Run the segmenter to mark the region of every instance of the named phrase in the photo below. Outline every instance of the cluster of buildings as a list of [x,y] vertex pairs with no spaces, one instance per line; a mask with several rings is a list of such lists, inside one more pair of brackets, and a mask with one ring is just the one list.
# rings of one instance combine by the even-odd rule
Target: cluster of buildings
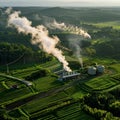
[[[58,80],[61,81],[65,81],[75,79],[77,79],[81,77],[81,73],[77,72],[78,71],[67,72],[63,70],[61,70],[57,72],[58,76],[59,76]],[[87,70],[86,74],[90,75],[94,75],[103,74],[105,70],[105,66],[103,65],[96,65],[94,66],[89,66],[87,69]]]

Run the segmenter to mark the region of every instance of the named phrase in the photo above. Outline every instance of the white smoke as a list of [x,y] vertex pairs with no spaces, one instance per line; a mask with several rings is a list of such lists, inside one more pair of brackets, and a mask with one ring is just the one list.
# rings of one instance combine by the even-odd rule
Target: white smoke
[[83,67],[83,62],[81,52],[82,50],[80,46],[82,38],[83,37],[81,37],[77,35],[69,35],[67,38],[67,39],[69,42],[69,46],[72,51],[73,51],[74,55],[78,60],[81,66],[82,69]]
[[53,29],[57,29],[56,28],[64,31],[67,32],[74,34],[84,36],[82,37],[87,38],[91,39],[91,37],[87,32],[80,28],[76,26],[75,27],[72,25],[67,25],[64,23],[59,23],[54,19],[52,23],[48,23],[47,26],[48,27]]
[[[82,69],[83,67],[83,62],[81,53],[82,49],[81,50],[80,44],[83,36],[83,38],[86,38],[91,39],[91,37],[87,32],[80,28],[76,26],[75,28],[73,25],[67,25],[64,23],[59,23],[54,19],[52,23],[48,23],[47,26],[48,27],[53,29],[57,29],[56,28],[69,33],[71,33],[74,35],[69,35],[68,40],[69,42],[69,46],[72,50],[74,54],[78,60],[81,66]],[[76,36],[79,35],[81,36]]]
[[10,7],[6,9],[5,13],[9,15],[12,11],[12,7]]
[[55,36],[51,37],[48,36],[48,31],[43,25],[35,26],[37,27],[32,27],[32,22],[30,21],[25,17],[21,17],[19,16],[21,12],[17,11],[19,12],[15,12],[9,15],[8,24],[8,26],[13,27],[14,27],[19,31],[17,32],[21,32],[27,35],[27,34],[31,34],[32,36],[32,41],[31,39],[32,44],[38,45],[41,48],[46,52],[49,54],[51,54],[55,56],[62,64],[63,62],[63,66],[65,70],[70,72],[72,70],[68,67],[68,63],[65,59],[65,56],[62,55],[62,51],[56,48],[56,45],[59,41],[58,37]]

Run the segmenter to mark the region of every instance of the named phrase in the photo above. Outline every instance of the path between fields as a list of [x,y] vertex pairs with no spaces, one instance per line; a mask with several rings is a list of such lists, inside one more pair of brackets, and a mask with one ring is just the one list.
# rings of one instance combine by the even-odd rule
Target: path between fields
[[11,110],[15,108],[25,104],[35,99],[39,99],[44,98],[49,96],[60,92],[66,89],[67,88],[68,88],[73,85],[77,83],[79,83],[77,82],[81,79],[77,79],[79,80],[76,80],[71,83],[60,88],[53,89],[46,92],[42,92],[31,96],[20,100],[14,102],[7,105],[6,106],[6,110]]
[[15,77],[8,75],[4,74],[0,74],[1,77],[3,77],[15,80],[19,81],[27,85],[27,86],[31,86],[32,84],[32,82],[25,80]]

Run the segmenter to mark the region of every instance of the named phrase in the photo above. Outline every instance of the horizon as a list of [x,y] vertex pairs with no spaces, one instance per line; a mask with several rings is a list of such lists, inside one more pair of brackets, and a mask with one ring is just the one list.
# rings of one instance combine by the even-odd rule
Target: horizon
[[7,1],[9,0],[0,0],[0,7],[120,7],[120,1],[118,0],[111,0],[107,1],[109,0],[104,1],[104,0],[99,1],[93,0],[68,0],[70,1],[66,0],[67,1],[63,0],[55,0],[57,1],[49,0],[43,0],[45,1],[39,0],[28,0],[30,1],[19,0],[15,1],[11,0]]

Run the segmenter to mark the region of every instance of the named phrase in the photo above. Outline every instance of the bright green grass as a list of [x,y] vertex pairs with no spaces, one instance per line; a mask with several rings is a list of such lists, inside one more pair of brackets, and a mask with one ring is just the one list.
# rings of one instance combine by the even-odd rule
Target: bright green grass
[[82,90],[81,90],[77,92],[72,95],[72,96],[74,99],[83,98],[87,93]]
[[120,64],[116,64],[109,66],[115,70],[117,71],[115,72],[120,72]]
[[81,98],[85,95],[88,94],[80,88],[82,87],[80,86],[73,86],[65,90],[65,93],[69,96],[75,99],[77,99]]
[[61,85],[57,80],[57,78],[55,77],[49,76],[45,76],[47,77],[43,77],[38,79],[32,82],[35,84],[35,89],[39,91],[46,91],[47,90]]
[[85,85],[86,85],[95,90],[100,90],[109,88],[118,84],[118,81],[112,79],[107,76],[103,76],[105,77],[100,77],[94,78],[86,82],[85,81]]
[[91,24],[101,28],[103,27],[107,27],[111,26],[115,29],[118,29],[119,31],[120,27],[120,21],[115,21],[111,22],[107,22],[97,23]]
[[111,21],[113,22],[108,22],[94,23],[86,23],[86,24],[95,26],[101,28],[106,27],[110,27],[110,26],[114,28],[114,29],[118,29],[119,31],[120,27],[120,21]]
[[48,106],[48,105],[52,103],[56,102],[60,101],[59,102],[64,99],[68,98],[66,94],[63,92],[62,92],[58,93],[58,94],[43,98],[40,98],[39,100],[39,98],[28,103],[23,106],[22,109],[23,109],[30,114],[31,113],[32,113],[41,109]]

